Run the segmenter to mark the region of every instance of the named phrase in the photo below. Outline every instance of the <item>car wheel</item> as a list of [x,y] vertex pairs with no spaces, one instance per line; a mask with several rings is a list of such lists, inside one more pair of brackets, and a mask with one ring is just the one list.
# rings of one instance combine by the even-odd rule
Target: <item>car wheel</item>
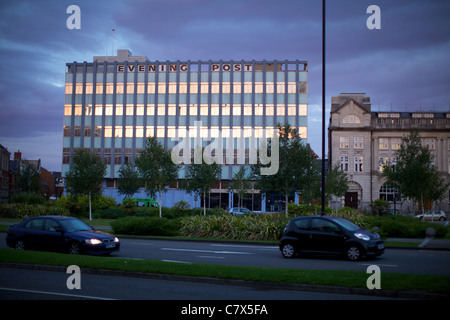
[[441,216],[439,219],[439,221],[444,221],[445,219],[445,218]]
[[352,261],[356,261],[362,258],[362,252],[359,246],[357,245],[350,245],[347,249],[346,254],[347,258]]
[[295,249],[293,245],[289,243],[286,243],[282,245],[281,251],[282,255],[286,258],[291,258],[295,257],[296,254]]
[[22,240],[17,240],[15,244],[15,249],[18,250],[25,250],[25,242]]
[[76,255],[81,253],[81,249],[80,244],[76,242],[72,242],[69,246],[69,254],[74,254]]

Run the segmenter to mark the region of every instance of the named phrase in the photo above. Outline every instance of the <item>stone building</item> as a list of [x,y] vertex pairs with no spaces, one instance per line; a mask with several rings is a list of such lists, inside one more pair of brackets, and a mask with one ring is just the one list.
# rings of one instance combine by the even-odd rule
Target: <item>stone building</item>
[[[330,168],[339,163],[341,169],[348,174],[349,189],[343,199],[334,199],[331,205],[335,207],[348,206],[365,211],[371,202],[378,199],[390,201],[392,209],[400,210],[405,214],[413,214],[415,209],[412,203],[402,201],[398,191],[385,184],[382,175],[383,164],[388,161],[392,163],[396,162],[395,153],[400,147],[403,137],[410,134],[413,129],[418,130],[424,144],[430,149],[434,164],[437,168],[446,178],[450,180],[450,112],[406,112],[402,111],[372,112],[370,98],[363,93],[344,93],[332,98],[330,120],[328,132],[329,146],[328,158]],[[435,208],[449,212],[450,190],[441,202],[434,203]]]

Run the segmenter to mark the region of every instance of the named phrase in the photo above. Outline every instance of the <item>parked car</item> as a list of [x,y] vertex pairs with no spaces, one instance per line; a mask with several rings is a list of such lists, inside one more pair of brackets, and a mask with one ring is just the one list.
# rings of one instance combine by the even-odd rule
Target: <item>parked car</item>
[[415,218],[416,218],[423,221],[423,220],[432,221],[443,221],[447,219],[445,212],[441,210],[431,210],[427,212],[426,212],[423,214],[416,215]]
[[229,214],[237,215],[248,214],[252,214],[254,213],[250,210],[246,208],[242,208],[234,207],[232,209],[231,207],[228,211]]
[[351,260],[358,260],[364,257],[373,256],[378,256],[384,253],[384,243],[378,234],[363,229],[351,222],[343,218],[327,216],[302,216],[290,220],[285,229],[279,245],[280,250],[283,256],[287,258],[293,258],[299,253],[313,253],[342,255]]
[[6,237],[7,245],[12,248],[19,249],[38,249],[67,252],[71,254],[78,254],[82,253],[89,254],[107,254],[119,250],[120,246],[120,242],[118,238],[112,235],[96,230],[79,219],[65,216],[41,216],[28,219],[20,223],[10,226]]

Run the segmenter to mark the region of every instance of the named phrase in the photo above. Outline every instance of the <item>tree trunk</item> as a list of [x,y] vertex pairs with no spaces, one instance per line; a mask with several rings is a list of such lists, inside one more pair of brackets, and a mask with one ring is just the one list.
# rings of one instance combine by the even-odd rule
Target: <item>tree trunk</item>
[[204,197],[203,199],[204,205],[204,216],[206,216],[206,194],[205,189],[203,193]]
[[290,195],[286,194],[285,197],[285,213],[287,217],[288,215],[288,196]]
[[159,206],[159,216],[161,219],[162,215],[162,211],[161,198],[161,189],[159,192],[159,204],[158,202]]
[[91,191],[89,194],[89,218],[91,222],[92,220],[92,212],[91,197]]

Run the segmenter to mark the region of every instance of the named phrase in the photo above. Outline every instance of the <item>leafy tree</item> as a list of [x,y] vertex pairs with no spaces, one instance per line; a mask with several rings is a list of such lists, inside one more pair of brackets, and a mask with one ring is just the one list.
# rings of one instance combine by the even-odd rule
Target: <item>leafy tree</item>
[[[206,217],[206,194],[209,193],[212,187],[213,183],[221,178],[221,166],[215,162],[211,161],[205,161],[205,157],[203,157],[204,161],[199,164],[192,161],[188,168],[186,176],[186,180],[184,181],[183,188],[190,194],[195,194],[199,196],[203,195],[204,210],[204,214]],[[202,149],[197,146],[195,152],[200,152],[204,153]]]
[[39,193],[40,189],[40,174],[35,166],[33,166],[30,162],[26,160],[21,160],[20,167],[18,173],[18,177],[17,184],[18,188],[21,192],[34,194]]
[[119,174],[118,187],[118,191],[120,194],[130,198],[137,192],[140,186],[140,181],[139,176],[133,165],[128,163],[119,169]]
[[97,153],[92,153],[87,149],[78,149],[73,155],[71,167],[66,177],[67,187],[70,193],[76,196],[81,195],[89,195],[89,215],[91,221],[92,219],[92,208],[91,197],[101,194],[102,184],[103,179],[106,173],[106,166]]
[[348,187],[347,174],[340,169],[340,165],[338,162],[333,168],[326,173],[325,180],[325,198],[328,203],[331,200],[332,196],[343,197],[347,191]]
[[427,200],[435,201],[441,199],[448,187],[448,184],[438,171],[436,167],[432,164],[432,156],[428,148],[422,145],[420,134],[416,131],[412,131],[409,136],[405,136],[402,140],[400,148],[395,154],[397,161],[395,164],[389,163],[384,166],[383,175],[387,183],[395,187],[401,191],[402,197],[411,199],[415,202],[421,202],[422,206],[422,211],[424,211],[424,201]]
[[179,166],[173,163],[171,158],[171,154],[159,143],[155,137],[149,137],[146,141],[146,147],[135,160],[135,164],[140,178],[145,188],[147,194],[151,197],[156,197],[157,192],[159,195],[159,216],[162,216],[161,198],[163,193],[167,192],[167,189],[170,183],[176,181],[178,174]]
[[232,185],[231,183],[231,188],[238,196],[238,207],[242,207],[243,203],[243,199],[245,195],[247,192],[247,190],[251,188],[251,185],[249,180],[246,176],[246,169],[243,165],[239,171],[238,171],[233,174]]
[[[315,155],[308,145],[302,141],[298,134],[297,130],[293,128],[288,124],[283,125],[277,124],[278,134],[278,148],[279,152],[278,161],[278,173],[270,175],[262,175],[260,169],[270,166],[259,163],[252,166],[252,172],[256,179],[256,187],[264,193],[274,192],[285,195],[286,204],[285,213],[288,214],[287,204],[289,195],[300,191],[305,192],[310,188],[310,182],[314,180],[313,178],[315,170],[312,163],[315,161]],[[268,151],[276,150],[276,146],[272,149],[272,140],[268,144]]]

